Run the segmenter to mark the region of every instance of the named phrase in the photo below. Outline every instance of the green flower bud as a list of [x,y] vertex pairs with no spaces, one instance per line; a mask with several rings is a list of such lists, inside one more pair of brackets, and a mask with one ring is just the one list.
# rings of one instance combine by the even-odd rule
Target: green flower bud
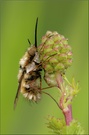
[[58,63],[55,67],[55,71],[58,71],[59,69],[60,73],[63,69],[64,71],[64,65],[62,63]]
[[46,69],[47,72],[52,72],[53,71],[53,67],[49,64],[46,64],[42,66],[44,67],[42,68]]
[[53,57],[49,59],[49,63],[54,65],[55,64],[59,63],[58,62],[58,61],[54,55]]

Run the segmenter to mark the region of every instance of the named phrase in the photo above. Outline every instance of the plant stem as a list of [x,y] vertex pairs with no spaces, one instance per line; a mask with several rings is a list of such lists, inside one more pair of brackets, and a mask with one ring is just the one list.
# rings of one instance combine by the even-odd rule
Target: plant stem
[[[73,120],[72,115],[72,105],[68,105],[68,106],[64,108],[65,101],[64,100],[64,95],[65,97],[64,93],[66,92],[65,86],[63,86],[63,81],[64,81],[61,75],[59,74],[58,74],[56,79],[57,81],[58,87],[61,91],[61,97],[59,103],[59,105],[64,115],[67,127],[68,126],[69,126],[71,121]],[[66,100],[68,100],[67,98]]]
[[66,125],[69,126],[71,121],[73,120],[72,113],[72,106],[70,105],[69,104],[68,108],[63,110],[63,113],[65,117]]

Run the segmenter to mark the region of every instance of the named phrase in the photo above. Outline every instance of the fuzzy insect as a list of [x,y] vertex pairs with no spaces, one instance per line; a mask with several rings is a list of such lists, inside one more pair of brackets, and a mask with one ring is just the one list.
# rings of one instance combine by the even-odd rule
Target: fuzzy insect
[[[39,54],[37,50],[37,29],[38,19],[37,17],[35,28],[35,44],[30,46],[27,50],[24,55],[21,59],[19,63],[20,65],[20,67],[18,75],[18,87],[16,95],[14,102],[14,107],[15,107],[17,102],[20,91],[23,95],[23,96],[29,100],[31,100],[37,102],[41,97],[41,73],[40,71],[42,70],[39,58]],[[29,45],[30,44],[31,44],[29,40],[28,38]]]

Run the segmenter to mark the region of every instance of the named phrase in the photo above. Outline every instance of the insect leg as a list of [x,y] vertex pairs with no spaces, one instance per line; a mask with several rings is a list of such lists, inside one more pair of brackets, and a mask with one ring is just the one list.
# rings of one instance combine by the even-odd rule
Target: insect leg
[[40,88],[42,91],[42,78],[40,74]]
[[44,43],[43,44],[39,51],[41,51],[41,50],[46,42],[47,42],[49,38],[53,36],[54,35],[52,35],[48,36],[48,37]]
[[60,108],[59,104],[58,103],[53,96],[48,93],[43,91],[43,93],[47,95],[57,104],[58,108]]
[[55,87],[57,86],[50,86],[48,87],[43,88],[40,90],[43,90]]
[[55,56],[57,53],[50,55],[46,60],[41,63],[41,64],[45,62],[49,59],[52,57],[50,56]]
[[38,67],[42,66],[43,63],[47,61],[46,60],[50,59],[51,57],[52,56],[54,56],[58,53],[56,53],[52,55],[46,59],[45,61],[39,63],[39,65],[38,65],[31,71],[30,72],[30,73],[37,69],[38,69]]

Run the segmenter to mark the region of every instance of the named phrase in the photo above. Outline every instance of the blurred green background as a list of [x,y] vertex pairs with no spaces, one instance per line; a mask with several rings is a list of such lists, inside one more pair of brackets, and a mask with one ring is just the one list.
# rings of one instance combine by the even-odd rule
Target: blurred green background
[[[47,95],[43,95],[41,101],[37,104],[32,103],[32,104],[28,103],[23,97],[24,96],[20,95],[18,103],[15,112],[13,108],[13,104],[16,92],[18,86],[17,77],[19,66],[19,61],[28,47],[29,45],[27,41],[28,37],[33,44],[34,42],[34,32],[35,22],[37,17],[39,18],[38,31],[38,45],[41,41],[41,37],[45,34],[47,30],[57,31],[64,36],[69,39],[69,43],[72,47],[73,51],[73,62],[72,66],[68,69],[66,74],[70,81],[73,76],[74,76],[76,80],[80,82],[80,87],[81,91],[80,92],[73,102],[73,117],[81,123],[85,130],[87,135],[88,131],[88,0],[76,0],[72,1],[68,0],[53,0],[55,1],[50,0],[46,1],[46,0],[35,0],[31,1],[3,1],[0,3],[1,7],[1,130],[1,134],[50,134],[49,130],[46,126],[46,118],[49,114],[58,118],[63,118],[63,115],[54,102]],[[51,93],[58,101],[59,94],[57,89],[49,89],[48,92]],[[45,83],[43,81],[43,87],[45,87]]]

